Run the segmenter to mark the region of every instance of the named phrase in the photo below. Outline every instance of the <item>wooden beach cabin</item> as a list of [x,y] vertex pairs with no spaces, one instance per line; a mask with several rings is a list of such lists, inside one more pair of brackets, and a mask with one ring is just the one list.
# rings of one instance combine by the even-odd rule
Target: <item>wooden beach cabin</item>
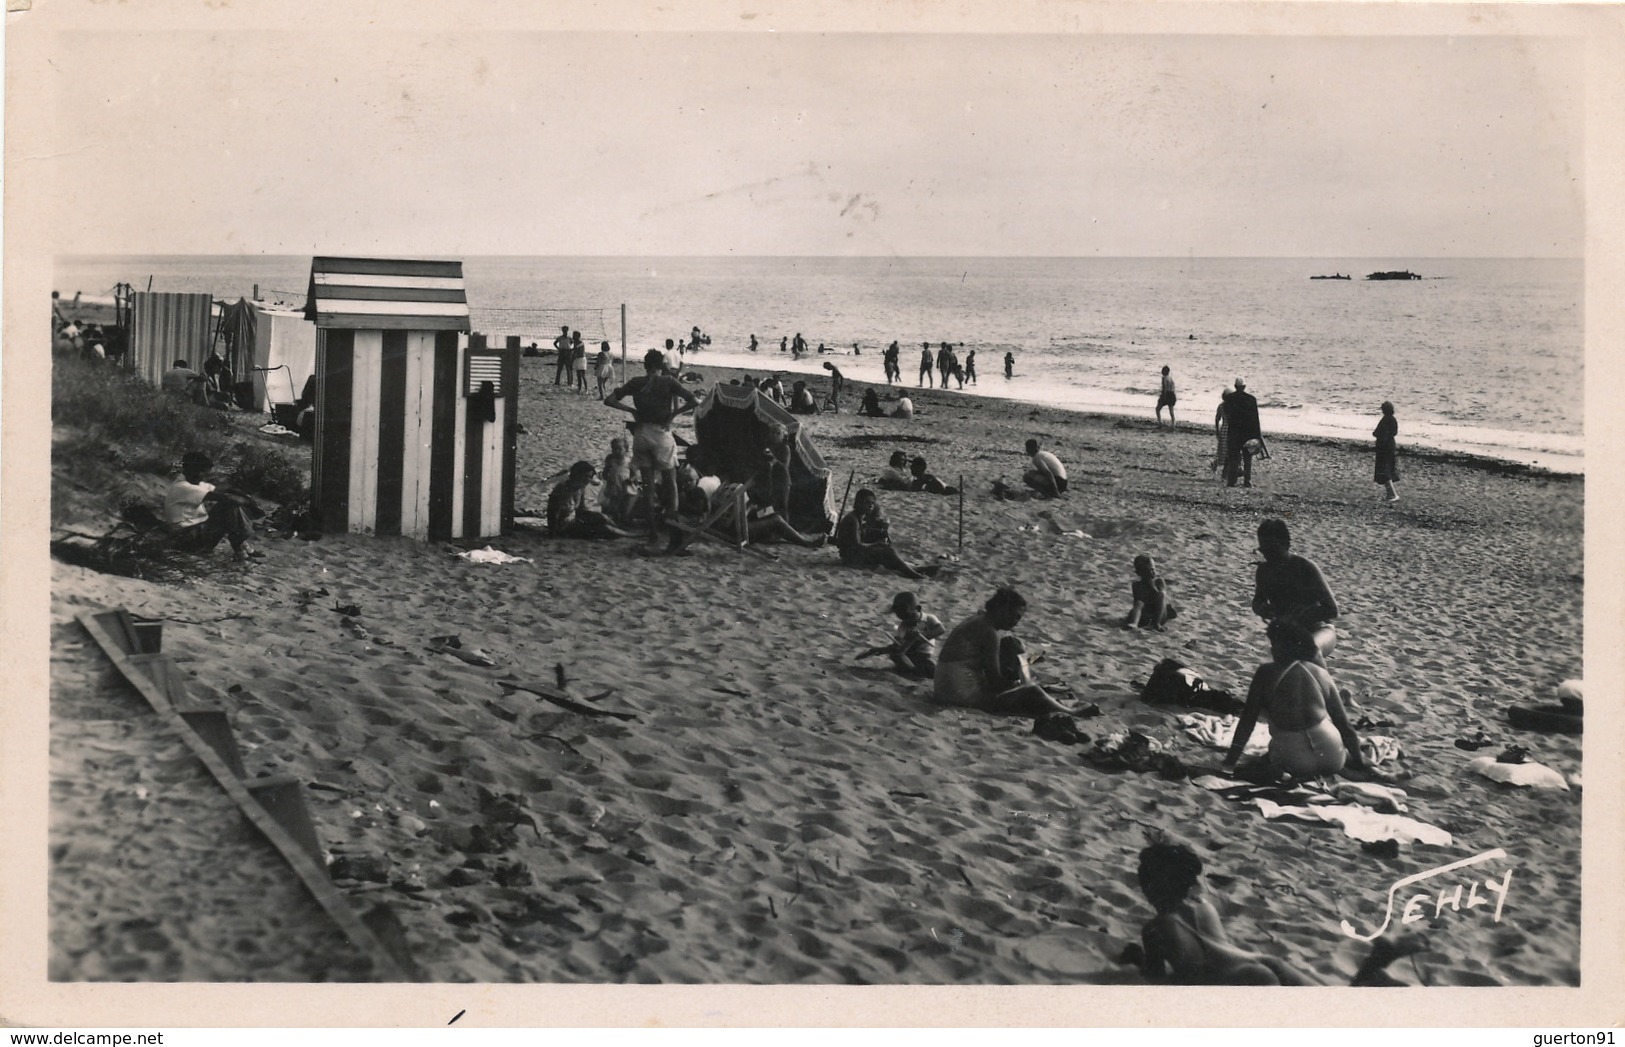
[[436,540],[491,537],[509,531],[513,514],[519,353],[516,349],[486,347],[482,336],[472,335],[461,262],[321,257],[313,259],[305,316],[316,325],[316,426],[312,496],[324,530]]

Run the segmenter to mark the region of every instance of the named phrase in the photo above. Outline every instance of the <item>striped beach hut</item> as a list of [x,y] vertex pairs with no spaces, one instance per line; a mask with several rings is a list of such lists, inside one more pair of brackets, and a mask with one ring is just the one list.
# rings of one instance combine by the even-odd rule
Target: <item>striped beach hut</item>
[[305,316],[316,325],[316,428],[312,492],[324,530],[435,539],[494,537],[510,529],[513,514],[518,384],[518,350],[487,347],[481,335],[471,334],[461,261],[318,257],[313,260]]

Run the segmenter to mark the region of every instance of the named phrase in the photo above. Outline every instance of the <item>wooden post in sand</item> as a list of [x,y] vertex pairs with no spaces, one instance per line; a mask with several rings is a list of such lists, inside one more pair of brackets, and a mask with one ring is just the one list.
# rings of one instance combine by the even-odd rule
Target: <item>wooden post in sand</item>
[[846,509],[848,497],[855,477],[855,467],[849,474],[849,480],[843,495],[840,511],[837,518],[837,528],[839,525],[839,521],[844,517]]
[[620,382],[627,381],[626,372],[626,306],[623,302],[620,307],[621,333],[620,339],[621,343],[621,367]]
[[962,552],[963,546],[964,524],[964,484],[963,475],[959,474],[958,481],[958,549]]

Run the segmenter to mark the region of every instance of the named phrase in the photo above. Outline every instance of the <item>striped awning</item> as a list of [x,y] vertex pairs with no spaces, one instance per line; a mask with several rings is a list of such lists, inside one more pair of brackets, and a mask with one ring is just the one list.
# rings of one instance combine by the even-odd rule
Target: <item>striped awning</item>
[[461,261],[448,261],[317,257],[313,261],[305,315],[321,329],[414,330],[469,332],[470,322]]

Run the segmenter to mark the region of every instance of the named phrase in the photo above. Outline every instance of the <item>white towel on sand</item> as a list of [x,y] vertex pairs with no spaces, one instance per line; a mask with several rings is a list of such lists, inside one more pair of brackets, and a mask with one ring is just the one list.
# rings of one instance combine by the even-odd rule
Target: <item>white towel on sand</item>
[[456,554],[460,558],[476,563],[497,564],[506,564],[522,562],[528,563],[533,562],[530,558],[514,556],[488,546],[481,549],[466,551]]
[[1569,785],[1562,775],[1554,769],[1535,762],[1514,763],[1500,763],[1494,757],[1482,756],[1469,761],[1468,768],[1476,773],[1495,781],[1517,786],[1568,791]]
[[1339,782],[1333,789],[1334,796],[1345,803],[1363,805],[1386,813],[1401,813],[1407,810],[1406,802],[1408,795],[1405,790],[1397,787],[1363,782]]
[[1438,827],[1397,814],[1382,814],[1358,805],[1285,806],[1259,797],[1253,801],[1267,819],[1293,818],[1298,820],[1323,822],[1340,826],[1349,837],[1362,841],[1371,842],[1391,839],[1402,842],[1417,842],[1445,846],[1453,843],[1451,834]]
[[[1238,717],[1199,713],[1181,714],[1176,720],[1187,734],[1206,745],[1219,750],[1228,750],[1233,741],[1238,721]],[[1259,722],[1249,738],[1243,754],[1254,756],[1267,752],[1270,740],[1268,725]]]

